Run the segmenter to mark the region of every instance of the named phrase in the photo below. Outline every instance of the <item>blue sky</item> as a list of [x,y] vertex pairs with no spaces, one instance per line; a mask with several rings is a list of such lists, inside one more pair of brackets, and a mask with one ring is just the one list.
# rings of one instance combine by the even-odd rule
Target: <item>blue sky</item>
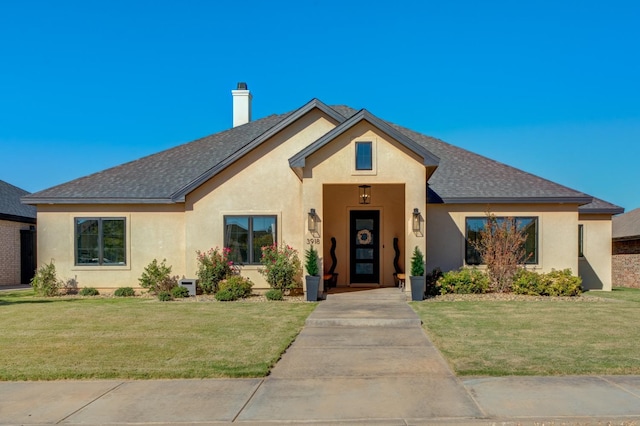
[[0,1],[0,179],[34,192],[231,127],[231,93],[238,81],[246,81],[253,94],[253,118],[294,110],[314,97],[326,102],[367,109],[375,115],[625,207],[627,211],[640,206],[640,166],[640,1],[346,1],[342,0],[256,1],[37,1]]

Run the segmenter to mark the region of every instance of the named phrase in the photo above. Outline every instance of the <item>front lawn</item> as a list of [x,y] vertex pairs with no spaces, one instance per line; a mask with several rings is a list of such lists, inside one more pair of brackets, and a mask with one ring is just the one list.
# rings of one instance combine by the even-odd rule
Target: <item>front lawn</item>
[[463,376],[549,375],[613,375],[640,374],[640,289],[617,289],[612,292],[589,292],[582,296],[597,301],[564,301],[560,300],[530,301],[432,301],[410,303],[423,321],[426,332],[444,355],[456,373]]
[[214,302],[162,302],[149,298],[60,297],[48,298],[34,297],[31,290],[0,292],[0,380],[120,379],[201,378],[226,377],[264,377],[304,326],[304,321],[315,307],[315,303],[264,302],[260,303]]

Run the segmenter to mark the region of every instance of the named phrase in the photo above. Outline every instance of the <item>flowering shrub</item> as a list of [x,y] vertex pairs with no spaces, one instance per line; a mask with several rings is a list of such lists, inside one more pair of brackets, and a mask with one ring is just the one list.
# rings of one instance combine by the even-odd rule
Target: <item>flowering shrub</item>
[[265,246],[261,248],[262,251],[261,264],[265,267],[259,271],[264,276],[271,287],[275,289],[285,290],[295,288],[301,286],[302,267],[297,251],[290,246],[283,244],[279,246],[275,243],[269,246]]
[[229,260],[230,249],[225,247],[221,250],[212,248],[205,252],[197,251],[198,269],[197,276],[199,280],[198,285],[204,294],[208,294],[215,293],[218,289],[218,283],[232,274],[232,270],[233,262]]

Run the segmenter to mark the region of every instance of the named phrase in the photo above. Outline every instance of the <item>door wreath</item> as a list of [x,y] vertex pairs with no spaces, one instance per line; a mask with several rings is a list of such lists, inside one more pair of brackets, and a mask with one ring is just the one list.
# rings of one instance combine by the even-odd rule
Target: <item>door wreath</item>
[[357,232],[357,243],[360,245],[370,245],[372,242],[372,234],[370,230],[366,229],[363,229]]

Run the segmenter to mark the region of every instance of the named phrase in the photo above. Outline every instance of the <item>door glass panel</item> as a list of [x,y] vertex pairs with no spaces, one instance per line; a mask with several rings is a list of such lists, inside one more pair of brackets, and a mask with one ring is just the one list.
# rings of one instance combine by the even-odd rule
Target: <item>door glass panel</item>
[[372,249],[364,249],[360,248],[356,250],[356,259],[361,260],[370,260],[374,259],[374,250]]
[[374,227],[374,220],[372,219],[356,219],[356,230],[360,230],[365,229],[372,230]]
[[356,263],[356,273],[358,274],[362,274],[371,275],[374,273],[373,264],[371,263]]

